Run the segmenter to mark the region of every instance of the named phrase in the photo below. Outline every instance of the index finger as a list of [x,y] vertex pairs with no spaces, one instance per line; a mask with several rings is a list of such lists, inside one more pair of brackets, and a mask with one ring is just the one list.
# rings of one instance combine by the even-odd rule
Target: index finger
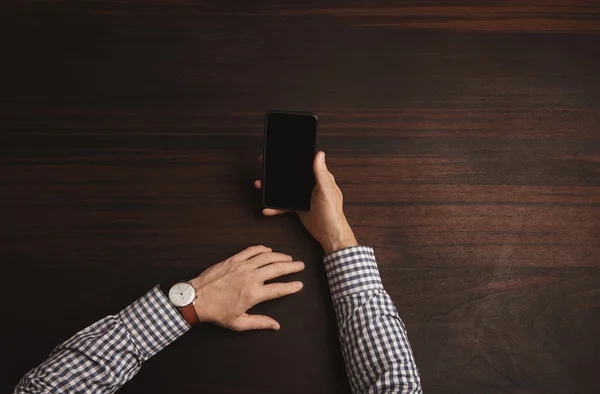
[[268,208],[264,208],[262,211],[263,215],[266,216],[274,216],[289,212],[291,212],[289,210],[285,210]]

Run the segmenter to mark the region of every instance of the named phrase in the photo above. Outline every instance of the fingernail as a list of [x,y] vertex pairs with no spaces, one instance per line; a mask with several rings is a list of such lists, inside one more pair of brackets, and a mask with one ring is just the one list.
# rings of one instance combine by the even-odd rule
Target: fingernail
[[301,282],[297,282],[297,285],[299,289],[302,289],[303,287],[303,283]]
[[292,261],[293,260],[292,256],[288,255],[287,256],[288,260]]
[[280,328],[280,326],[276,324],[275,323],[272,327],[273,330],[279,330]]
[[319,159],[319,161],[323,162],[325,158],[325,154],[324,152],[320,152],[319,155],[318,161]]

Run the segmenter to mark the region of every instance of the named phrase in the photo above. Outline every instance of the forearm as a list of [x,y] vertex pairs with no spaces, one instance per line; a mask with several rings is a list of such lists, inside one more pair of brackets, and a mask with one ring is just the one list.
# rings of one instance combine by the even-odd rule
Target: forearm
[[384,393],[421,393],[420,380],[405,328],[393,303],[382,284],[372,247],[352,247],[332,253],[324,261],[339,326],[339,336],[353,393],[364,393],[374,391]]
[[157,353],[187,331],[189,326],[157,286],[151,291],[116,315],[106,317],[76,334],[54,350],[47,360],[24,376],[14,390],[14,394],[29,393],[67,393],[80,392],[113,393],[134,376],[141,367],[142,363]]

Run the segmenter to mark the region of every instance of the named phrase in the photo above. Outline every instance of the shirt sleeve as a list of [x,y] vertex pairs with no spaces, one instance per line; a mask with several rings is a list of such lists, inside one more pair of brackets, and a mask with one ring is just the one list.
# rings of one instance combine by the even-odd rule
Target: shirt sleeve
[[79,332],[56,348],[43,363],[26,374],[15,388],[14,394],[31,393],[114,393],[137,373],[143,363],[185,333],[190,327],[157,285],[152,290],[116,315],[108,316]]
[[325,268],[331,291],[339,329],[339,337],[351,388],[353,393],[422,393],[419,375],[407,336],[406,329],[391,299],[382,284],[373,249],[365,246],[358,246],[337,251],[324,258]]

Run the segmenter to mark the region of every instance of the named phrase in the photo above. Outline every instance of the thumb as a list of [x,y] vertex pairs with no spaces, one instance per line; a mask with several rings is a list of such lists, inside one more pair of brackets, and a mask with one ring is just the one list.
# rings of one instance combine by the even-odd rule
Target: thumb
[[325,160],[325,154],[323,151],[319,151],[315,157],[313,165],[313,168],[317,183],[321,185],[330,180],[329,173]]
[[239,331],[254,330],[265,330],[263,329],[279,330],[280,326],[278,322],[272,318],[264,315],[253,315],[245,314],[239,317],[239,321],[236,325],[235,329]]

